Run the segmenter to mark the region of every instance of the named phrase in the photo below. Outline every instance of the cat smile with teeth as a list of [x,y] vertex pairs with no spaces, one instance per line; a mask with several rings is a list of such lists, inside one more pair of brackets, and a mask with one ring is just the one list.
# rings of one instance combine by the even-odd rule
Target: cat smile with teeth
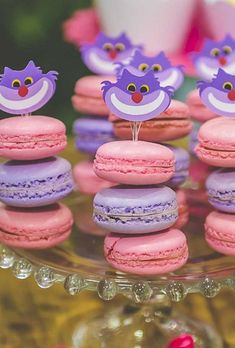
[[105,102],[112,113],[123,119],[131,121],[144,121],[157,116],[168,108],[171,101],[172,94],[174,89],[170,86],[166,87],[161,87],[159,82],[155,77],[153,71],[148,72],[142,76],[137,76],[133,74],[126,69],[124,69],[121,75],[118,79],[116,83],[112,83],[109,81],[105,81],[102,83],[103,97]]
[[221,116],[235,117],[235,76],[227,73],[221,69],[219,69],[218,73],[211,82],[207,82],[201,81],[198,82],[199,93],[202,101],[207,107],[215,113]]
[[21,115],[29,114],[39,109],[47,103],[55,93],[57,76],[58,72],[52,71],[44,74],[40,68],[36,67],[33,61],[30,61],[25,68],[21,70],[14,70],[5,66],[3,75],[1,75],[0,84],[0,108],[1,110],[10,114]]
[[226,35],[224,39],[218,42],[211,40],[207,39],[201,52],[193,54],[193,62],[198,75],[205,80],[210,81],[218,71],[219,68],[221,68],[226,72],[230,74],[235,75],[235,41],[230,35]]

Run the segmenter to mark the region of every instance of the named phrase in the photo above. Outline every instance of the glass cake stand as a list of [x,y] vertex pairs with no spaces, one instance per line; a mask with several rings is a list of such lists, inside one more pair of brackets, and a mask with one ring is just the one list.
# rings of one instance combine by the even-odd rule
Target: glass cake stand
[[123,294],[126,298],[124,302],[113,305],[112,310],[103,310],[79,321],[79,326],[74,319],[68,323],[66,332],[72,333],[61,338],[67,347],[78,348],[118,348],[121,344],[123,348],[145,348],[150,347],[167,348],[170,340],[181,334],[191,334],[194,338],[196,348],[218,348],[222,347],[221,339],[213,329],[203,323],[194,321],[175,312],[172,307],[172,302],[182,301],[187,294],[199,292],[207,298],[215,297],[224,286],[235,290],[235,257],[226,256],[216,253],[209,248],[204,240],[203,223],[210,209],[201,190],[187,189],[188,201],[190,208],[190,220],[183,230],[188,238],[190,254],[190,258],[185,266],[179,270],[162,276],[146,277],[122,273],[111,268],[106,262],[103,255],[103,244],[104,232],[92,223],[92,197],[75,194],[66,202],[73,212],[75,222],[72,234],[66,242],[59,246],[46,250],[28,250],[12,249],[1,245],[0,254],[0,268],[11,268],[14,275],[21,280],[33,275],[38,286],[42,288],[48,288],[59,282],[69,294],[76,295],[85,290],[95,291],[101,299],[108,301],[113,299],[118,294]]

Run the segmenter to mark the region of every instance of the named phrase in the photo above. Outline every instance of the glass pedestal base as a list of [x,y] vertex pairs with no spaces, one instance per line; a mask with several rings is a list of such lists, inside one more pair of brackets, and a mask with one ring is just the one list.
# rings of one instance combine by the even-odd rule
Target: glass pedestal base
[[[106,309],[92,314],[92,316],[81,320],[77,325],[75,317],[68,322],[68,328],[62,331],[67,333],[70,329],[71,335],[62,338],[66,347],[77,348],[150,348],[168,348],[171,341],[182,334],[187,334],[192,336],[194,342],[195,348],[223,348],[222,341],[217,333],[210,327],[204,323],[190,319],[174,311],[165,297],[147,304],[135,305],[128,303],[122,305],[118,305],[108,310]],[[190,348],[183,345],[178,348]]]

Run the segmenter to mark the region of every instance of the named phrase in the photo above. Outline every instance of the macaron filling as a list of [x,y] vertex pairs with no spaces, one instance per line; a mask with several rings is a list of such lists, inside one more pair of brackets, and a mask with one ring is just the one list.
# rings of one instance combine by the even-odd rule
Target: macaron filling
[[5,199],[3,198],[12,199],[22,199],[26,197],[33,200],[47,196],[50,196],[55,193],[61,193],[73,190],[72,177],[72,172],[71,171],[52,177],[46,177],[42,180],[31,180],[15,183],[0,182],[0,198]]
[[28,233],[23,235],[24,231],[20,233],[22,234],[12,232],[11,230],[7,230],[0,226],[0,234],[3,233],[4,235],[4,241],[15,241],[17,237],[17,241],[24,242],[51,241],[55,239],[57,239],[64,235],[65,233],[69,233],[72,225],[72,221],[68,222],[59,228],[58,228],[53,232],[51,231],[44,235],[39,235],[33,232],[32,230],[31,234]]
[[[134,222],[142,222],[146,224],[150,224],[156,222],[164,220],[165,221],[169,220],[171,222],[177,220],[178,215],[178,211],[175,200],[165,206],[168,208],[162,207],[162,212],[158,212],[160,211],[154,207],[148,207],[150,212],[142,212],[136,213],[135,210],[139,210],[139,207],[135,208],[127,208],[126,213],[122,212],[120,213],[116,212],[116,214],[111,211],[107,213],[107,209],[103,206],[99,206],[95,203],[94,210],[94,218],[96,222],[101,222],[105,223],[107,222],[111,222],[119,224],[126,224],[129,222],[133,223]],[[123,210],[119,208],[121,212]],[[117,208],[113,210],[118,210]]]
[[178,210],[175,192],[169,188],[164,186],[148,187],[139,186],[134,188],[130,186],[121,185],[111,188],[102,190],[95,196],[93,204],[93,217],[95,222],[100,226],[112,232],[132,234],[149,233],[162,230],[173,225],[178,217]]

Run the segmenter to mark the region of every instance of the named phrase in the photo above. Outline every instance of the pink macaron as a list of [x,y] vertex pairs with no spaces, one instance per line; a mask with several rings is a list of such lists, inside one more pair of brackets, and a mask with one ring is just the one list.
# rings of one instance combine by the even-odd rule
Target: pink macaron
[[109,181],[123,184],[138,185],[145,185],[163,183],[170,179],[174,173],[175,165],[175,160],[173,152],[163,145],[139,141],[117,141],[104,144],[97,151],[94,163],[94,170],[97,175],[102,178]]
[[198,136],[199,144],[196,146],[195,151],[199,159],[204,162],[208,164],[213,166],[226,167],[235,167],[235,122],[234,118],[218,117],[209,121],[208,121],[201,126]]
[[210,110],[203,104],[199,95],[199,90],[193,90],[187,95],[186,102],[189,108],[189,111],[192,118],[193,119],[202,123],[219,116]]
[[43,116],[17,116],[0,120],[0,157],[17,160],[34,160],[54,156],[63,150],[67,146],[66,130],[65,125],[59,120],[51,117]]
[[230,214],[213,211],[207,217],[205,223],[205,237],[207,242],[211,248],[223,254],[230,255],[235,255],[235,214]]
[[54,246],[64,241],[69,236],[73,222],[72,214],[69,208],[62,204],[55,204],[50,206],[37,208],[14,208],[3,205],[0,206],[0,241],[4,244],[19,248],[32,249],[42,249]]
[[87,76],[80,78],[77,82],[75,86],[75,93],[72,97],[72,104],[75,110],[82,113],[91,115],[102,116],[108,116],[109,111],[103,99],[103,94],[101,88],[101,83],[106,80],[113,82],[115,82],[115,78],[108,76],[98,76],[92,75],[94,76]]
[[[143,140],[155,142],[159,142],[173,140],[180,138],[187,135],[191,132],[192,127],[192,123],[190,119],[190,115],[188,107],[186,104],[176,100],[172,100],[170,105],[168,109],[156,117],[146,121],[142,123],[139,134],[139,140]],[[117,137],[121,139],[132,139],[132,135],[131,131],[130,122],[119,118],[113,114],[110,114],[109,119],[113,124],[114,128],[114,132]]]
[[114,185],[114,183],[101,178],[96,175],[93,168],[93,162],[89,161],[82,161],[75,165],[73,169],[73,174],[76,185],[77,183],[77,188],[80,192],[91,195],[96,193],[105,188],[106,188],[110,187]]
[[107,235],[105,239],[104,251],[107,262],[115,268],[124,272],[142,275],[156,275],[171,272],[179,268],[185,264],[188,258],[188,248],[185,235],[179,229],[170,229],[159,233],[155,233],[147,235],[129,236],[122,235],[122,236],[112,233]]

